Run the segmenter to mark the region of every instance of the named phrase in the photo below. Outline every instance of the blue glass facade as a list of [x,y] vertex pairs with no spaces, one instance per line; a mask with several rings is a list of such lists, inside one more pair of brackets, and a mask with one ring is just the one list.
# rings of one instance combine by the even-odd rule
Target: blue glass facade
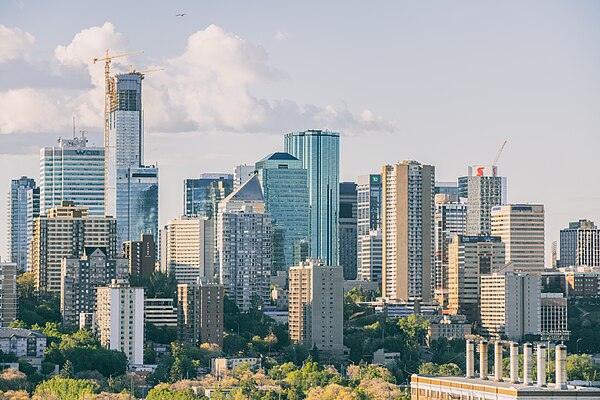
[[285,135],[285,151],[302,161],[303,167],[307,169],[308,179],[310,214],[310,257],[324,260],[328,265],[339,265],[338,255],[338,235],[339,227],[338,218],[339,196],[339,133],[319,130],[311,130],[302,132],[293,132]]
[[[28,265],[28,244],[31,239],[31,234],[29,226],[33,217],[37,217],[37,215],[33,215],[33,210],[28,209],[28,198],[36,187],[36,184],[34,179],[23,176],[21,178],[12,180],[9,193],[7,223],[8,221],[10,262],[17,264],[18,270],[26,270]],[[37,213],[40,212],[38,207]]]
[[233,176],[230,174],[203,174],[197,179],[188,179],[184,180],[184,206],[183,215],[192,217],[202,217],[215,218],[216,215],[215,204],[229,195],[233,189]]
[[302,165],[302,162],[295,157],[287,153],[273,153],[256,163],[256,168],[263,191],[265,202],[266,211],[271,214],[273,242],[272,254],[273,270],[280,270],[286,269],[294,265],[294,248],[302,242],[307,242],[309,235],[309,205],[307,171]]
[[142,167],[138,168],[130,168],[130,173],[128,177],[128,215],[122,219],[128,221],[128,225],[121,225],[117,224],[118,237],[139,237],[143,234],[152,234],[156,243],[158,236],[158,168],[152,167]]

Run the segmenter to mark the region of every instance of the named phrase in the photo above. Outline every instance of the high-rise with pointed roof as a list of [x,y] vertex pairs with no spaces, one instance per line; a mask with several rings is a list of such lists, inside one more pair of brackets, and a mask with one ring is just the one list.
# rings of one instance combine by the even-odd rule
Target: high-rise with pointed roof
[[310,214],[310,258],[323,260],[329,265],[339,265],[338,258],[338,242],[339,226],[338,218],[339,196],[339,133],[319,130],[309,130],[302,132],[293,132],[285,135],[285,151],[299,159],[307,171],[308,179]]
[[279,270],[287,269],[294,265],[294,246],[308,240],[309,234],[309,208],[307,172],[303,167],[301,161],[288,153],[278,152],[269,155],[256,163],[257,175],[261,184],[264,196],[266,210],[272,217],[273,253],[273,270]]
[[270,214],[265,212],[265,203],[260,183],[258,177],[254,175],[220,203],[218,217],[217,251],[219,280],[224,286],[228,297],[244,312],[261,307],[265,303],[269,301],[269,287],[272,264],[271,258],[272,244]]

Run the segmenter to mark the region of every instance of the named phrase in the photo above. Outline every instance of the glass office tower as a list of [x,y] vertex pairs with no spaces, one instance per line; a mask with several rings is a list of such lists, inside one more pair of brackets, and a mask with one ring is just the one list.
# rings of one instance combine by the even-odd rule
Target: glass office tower
[[300,132],[294,132],[286,134],[284,139],[285,151],[302,161],[303,167],[307,169],[308,179],[310,214],[310,257],[323,260],[329,265],[339,265],[338,258],[338,231],[339,227],[338,218],[339,196],[339,133],[335,132],[315,130]]
[[183,215],[191,217],[207,217],[212,218],[217,215],[213,204],[215,200],[219,201],[223,199],[231,193],[233,189],[233,175],[229,174],[213,173],[204,173],[197,179],[184,179],[184,210]]
[[309,204],[307,174],[307,170],[303,168],[302,162],[292,155],[282,152],[278,152],[269,155],[256,163],[256,168],[263,191],[265,202],[266,211],[271,214],[272,222],[273,248],[272,258],[274,271],[286,269],[294,265],[294,247],[308,240],[309,232]]
[[[33,217],[34,210],[30,210],[28,206],[28,199],[36,188],[36,184],[34,179],[23,176],[20,179],[12,179],[8,196],[8,213],[7,217],[8,229],[8,249],[9,261],[16,264],[19,271],[27,270],[28,266],[28,244],[31,240],[29,225]],[[38,207],[37,213],[40,212]]]
[[108,129],[105,133],[105,150],[106,154],[105,175],[105,214],[117,217],[117,234],[119,243],[136,240],[143,234],[154,234],[154,240],[158,241],[158,169],[154,166],[145,166],[143,155],[142,81],[145,75],[137,72],[116,75],[112,81],[112,91],[110,98],[108,121]]

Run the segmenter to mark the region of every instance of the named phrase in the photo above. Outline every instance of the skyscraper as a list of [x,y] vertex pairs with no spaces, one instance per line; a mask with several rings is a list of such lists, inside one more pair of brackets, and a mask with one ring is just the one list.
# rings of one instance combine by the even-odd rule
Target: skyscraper
[[574,222],[570,222],[568,228],[560,230],[560,252],[559,267],[582,266],[588,266],[593,267],[600,266],[600,231],[593,221],[584,219]]
[[131,287],[126,280],[115,280],[107,286],[98,288],[96,309],[98,332],[98,336],[101,344],[108,349],[121,351],[125,353],[131,366],[143,364],[144,341],[144,287]]
[[[359,176],[357,182],[357,261],[358,279],[366,281],[381,281],[381,201],[382,197],[381,174],[371,174],[367,175]],[[363,256],[363,251],[370,253]],[[368,246],[376,246],[373,248]]]
[[430,301],[433,295],[434,235],[434,204],[435,170],[433,166],[421,164],[415,161],[404,161],[399,164],[382,166],[382,260],[383,264],[382,279],[382,296],[389,299]]
[[158,226],[158,168],[144,165],[143,152],[142,84],[143,74],[137,72],[115,75],[110,84],[112,88],[110,99],[107,131],[105,133],[105,213],[117,219],[119,243],[135,240],[145,233],[153,234],[157,242]]
[[8,327],[17,317],[17,306],[18,302],[17,291],[17,265],[14,263],[8,263],[0,262],[0,327]]
[[542,272],[545,267],[545,217],[543,205],[511,204],[512,205],[493,206],[491,213],[491,227],[492,235],[500,237],[505,245],[506,263],[513,263],[512,268],[526,272]]
[[61,289],[61,263],[63,258],[71,257],[78,258],[82,256],[86,247],[100,247],[106,249],[106,253],[109,258],[116,258],[116,220],[111,217],[91,217],[87,215],[87,209],[83,207],[78,207],[71,201],[63,201],[61,206],[52,208],[47,214],[34,219],[34,224],[32,244],[32,269],[35,275],[37,292],[46,293],[59,293]]
[[[213,173],[202,173],[198,179],[184,179],[184,206],[183,215],[188,216],[206,217],[213,218],[216,214],[212,200],[216,198],[217,202],[229,195],[233,189],[233,177],[231,174]],[[221,182],[221,185],[215,184],[217,182]]]
[[448,276],[447,280],[448,290],[448,308],[451,314],[465,315],[470,323],[478,323],[480,310],[480,286],[481,276],[495,273],[505,266],[505,246],[499,237],[481,236],[467,236],[459,235],[452,238],[448,251]]
[[217,344],[221,348],[223,344],[224,322],[223,308],[224,306],[224,285],[216,283],[208,283],[199,278],[198,283],[188,284],[178,284],[178,320],[177,339],[191,344],[197,346],[203,343],[212,343]]
[[199,278],[212,281],[215,275],[214,254],[214,220],[203,217],[189,217],[183,216],[177,219],[169,221],[166,231],[166,266],[168,274],[174,276],[178,283],[195,284]]
[[317,350],[330,356],[342,356],[344,351],[343,338],[343,282],[342,269],[338,266],[327,266],[322,261],[309,260],[289,269],[289,328],[291,340],[296,343],[302,343],[311,348],[317,348]]
[[335,132],[316,130],[310,130],[302,132],[293,132],[285,135],[285,151],[302,161],[303,167],[307,169],[308,178],[310,213],[310,258],[323,260],[330,265],[338,265],[338,234],[339,230],[338,223],[339,191],[339,133]]
[[272,263],[271,255],[272,249],[271,216],[265,212],[265,202],[258,177],[255,175],[236,190],[220,203],[218,219],[218,240],[219,280],[224,285],[228,297],[235,302],[239,309],[246,312],[270,301],[269,288]]
[[281,270],[286,269],[294,265],[294,246],[309,239],[309,204],[307,172],[302,166],[302,162],[290,154],[282,152],[278,152],[269,155],[256,163],[257,175],[262,187],[266,210],[271,215],[272,221],[273,251],[272,256],[273,270]]
[[233,188],[234,190],[238,188],[249,179],[253,175],[255,170],[255,166],[253,165],[242,164],[235,167],[233,177]]
[[145,278],[149,278],[155,270],[156,258],[156,246],[153,235],[147,234],[142,234],[140,240],[135,241],[131,241],[123,243],[123,252],[125,257],[128,261],[129,267],[129,273],[131,277]]
[[96,298],[97,288],[110,284],[113,279],[128,279],[128,261],[124,258],[108,258],[106,248],[92,247],[86,247],[82,257],[68,257],[62,259],[61,270],[60,308],[64,324],[75,326],[79,324],[81,313],[89,313],[96,311]]
[[29,210],[28,205],[28,196],[37,187],[34,179],[23,176],[22,178],[12,180],[8,196],[8,213],[7,217],[8,227],[8,252],[10,261],[16,264],[18,269],[22,271],[28,269],[28,253],[29,243],[31,239],[31,233],[28,227],[34,215],[34,210]]
[[353,280],[357,278],[357,185],[353,182],[340,182],[339,226],[339,262],[343,269],[343,275],[345,280]]
[[434,223],[435,239],[434,243],[435,249],[435,267],[434,271],[435,283],[435,291],[436,297],[442,306],[446,305],[447,300],[448,256],[448,247],[453,238],[458,235],[466,235],[467,204],[458,199],[457,194],[435,194],[435,210]]
[[104,216],[104,202],[105,198],[104,177],[105,150],[101,147],[88,147],[86,136],[82,133],[81,137],[75,137],[70,139],[58,138],[58,146],[41,148],[40,153],[40,213],[45,214],[52,208],[59,206],[63,200],[72,201],[78,206],[88,208],[90,216]]
[[497,176],[497,166],[476,166],[469,167],[467,180],[468,194],[467,235],[491,235],[491,210],[494,206],[506,204],[506,178]]

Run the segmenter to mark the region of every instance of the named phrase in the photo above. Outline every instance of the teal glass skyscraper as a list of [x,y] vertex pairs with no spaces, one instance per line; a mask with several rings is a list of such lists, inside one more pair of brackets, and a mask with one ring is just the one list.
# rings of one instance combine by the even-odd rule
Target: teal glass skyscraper
[[299,159],[307,170],[308,180],[310,215],[310,257],[322,259],[329,265],[339,265],[338,258],[338,218],[339,196],[339,133],[335,132],[315,130],[300,132],[293,132],[285,135],[285,151]]
[[271,214],[272,222],[272,254],[273,270],[281,270],[286,269],[294,265],[294,247],[309,240],[309,197],[307,171],[303,166],[301,161],[288,153],[278,152],[269,155],[256,163],[255,167],[263,190],[266,210]]

